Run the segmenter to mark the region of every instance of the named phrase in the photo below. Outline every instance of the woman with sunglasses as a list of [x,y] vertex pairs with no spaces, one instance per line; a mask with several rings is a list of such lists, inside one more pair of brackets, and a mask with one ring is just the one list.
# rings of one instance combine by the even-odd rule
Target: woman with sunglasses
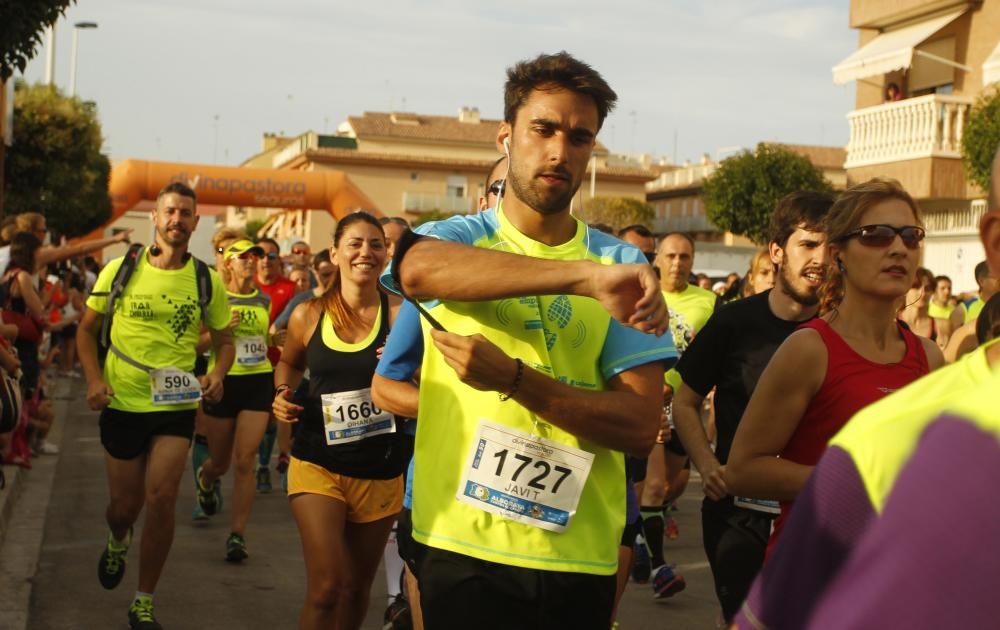
[[[299,422],[287,478],[291,509],[300,530],[307,574],[307,593],[298,624],[300,629],[359,628],[365,618],[372,582],[396,516],[402,508],[404,456],[396,429],[396,417],[372,404],[371,385],[379,355],[401,302],[378,291],[378,280],[386,261],[386,239],[377,218],[359,211],[338,221],[329,257],[337,269],[324,296],[298,306],[291,316],[285,345],[275,373],[276,391],[272,413],[281,422]],[[307,368],[311,377],[301,406],[293,395]]]
[[[769,555],[794,502],[830,440],[856,412],[924,375],[944,362],[941,352],[934,342],[918,337],[896,319],[898,304],[913,284],[924,234],[917,208],[910,195],[893,180],[874,179],[844,191],[832,207],[827,218],[828,250],[833,262],[821,291],[821,316],[800,326],[778,349],[762,375],[738,427],[724,475],[727,488],[732,496],[781,501],[781,508],[768,547]],[[819,285],[822,277],[806,278]]]
[[[257,450],[267,425],[273,394],[272,366],[267,358],[269,299],[254,286],[255,264],[264,251],[248,240],[238,240],[227,246],[224,252],[224,265],[227,271],[226,291],[233,316],[231,327],[237,356],[223,383],[224,392],[222,400],[216,403],[203,402],[204,426],[209,455],[195,472],[198,504],[207,516],[215,515],[222,503],[219,478],[227,472],[233,459],[235,463],[230,533],[226,542],[225,560],[239,563],[248,557],[245,538],[245,531],[256,492],[255,479]],[[210,361],[209,370],[214,362],[214,358]]]

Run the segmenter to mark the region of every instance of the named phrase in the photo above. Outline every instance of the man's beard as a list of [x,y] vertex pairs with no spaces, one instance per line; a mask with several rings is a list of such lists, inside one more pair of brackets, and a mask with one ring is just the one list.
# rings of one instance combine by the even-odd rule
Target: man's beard
[[[520,200],[539,213],[545,215],[558,214],[568,207],[579,186],[569,182],[569,186],[565,192],[552,195],[546,198],[538,189],[539,183],[533,176],[523,183],[518,172],[512,168],[508,177],[511,189]],[[569,176],[564,170],[559,173]]]
[[814,289],[810,287],[805,291],[801,291],[797,290],[794,280],[799,276],[794,276],[787,265],[779,265],[779,280],[782,292],[796,302],[803,306],[815,306],[819,300],[818,293],[821,286]]
[[169,229],[159,230],[158,228],[157,234],[163,243],[174,247],[185,244],[189,241],[190,233],[185,230],[181,230],[183,236],[178,237],[172,236]]

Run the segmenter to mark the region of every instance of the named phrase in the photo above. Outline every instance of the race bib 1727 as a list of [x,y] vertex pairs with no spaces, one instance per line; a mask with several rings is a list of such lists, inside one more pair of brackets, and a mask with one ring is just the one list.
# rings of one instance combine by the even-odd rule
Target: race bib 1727
[[468,461],[465,474],[456,496],[457,500],[494,514],[553,532],[564,532],[575,513],[594,459],[593,453],[482,419]]

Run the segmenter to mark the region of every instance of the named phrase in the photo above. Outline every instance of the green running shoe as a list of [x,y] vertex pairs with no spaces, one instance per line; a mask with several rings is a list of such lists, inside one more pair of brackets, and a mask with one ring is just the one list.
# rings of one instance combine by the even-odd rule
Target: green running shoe
[[238,563],[248,558],[249,555],[246,546],[246,540],[239,534],[232,532],[226,542],[226,562]]
[[203,467],[200,466],[196,474],[197,496],[197,501],[205,515],[210,516],[214,515],[220,510],[222,506],[221,485],[219,479],[215,480],[211,487],[205,487],[202,482],[202,473]]
[[259,466],[256,475],[256,486],[258,493],[268,493],[272,491],[272,485],[269,468],[266,466]]
[[128,615],[130,630],[162,630],[162,626],[156,620],[153,613],[153,605],[151,597],[140,597],[133,601],[129,609]]
[[110,590],[116,588],[123,578],[125,570],[127,553],[132,539],[132,529],[130,528],[126,540],[121,543],[115,540],[112,534],[108,533],[106,546],[101,555],[98,568],[98,577],[103,588]]

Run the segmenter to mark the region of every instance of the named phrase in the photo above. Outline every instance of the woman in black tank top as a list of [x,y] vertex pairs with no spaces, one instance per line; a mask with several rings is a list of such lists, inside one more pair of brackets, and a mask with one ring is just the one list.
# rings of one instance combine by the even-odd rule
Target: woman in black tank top
[[[370,389],[379,354],[401,302],[378,291],[378,279],[387,259],[385,236],[376,218],[361,212],[347,216],[338,223],[330,259],[338,268],[324,296],[299,305],[292,314],[281,359],[275,369],[276,396],[272,408],[277,420],[298,423],[288,475],[288,489],[292,510],[302,538],[307,575],[307,595],[300,618],[299,628],[359,628],[367,610],[370,587],[392,526],[402,502],[402,472],[405,464],[396,431],[396,417],[372,404]],[[306,369],[310,372],[308,394],[302,406],[291,402]]]

